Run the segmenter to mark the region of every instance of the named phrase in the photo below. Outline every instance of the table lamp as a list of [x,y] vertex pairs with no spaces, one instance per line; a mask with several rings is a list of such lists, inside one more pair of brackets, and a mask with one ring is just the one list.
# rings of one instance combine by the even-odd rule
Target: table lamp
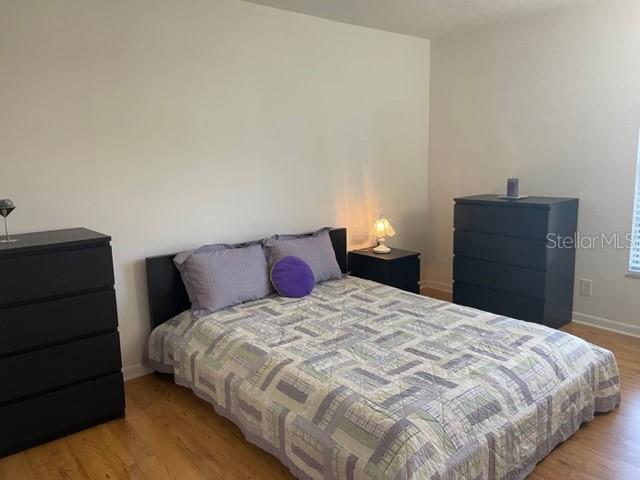
[[11,239],[9,236],[7,226],[7,221],[6,217],[16,208],[14,203],[9,199],[0,199],[0,214],[4,219],[5,234],[5,238],[0,239],[0,243],[9,243],[16,242],[18,239]]
[[389,221],[385,217],[381,215],[374,224],[374,233],[377,239],[378,245],[373,248],[373,252],[379,254],[388,254],[391,250],[386,244],[386,237],[391,237],[395,235],[395,231]]

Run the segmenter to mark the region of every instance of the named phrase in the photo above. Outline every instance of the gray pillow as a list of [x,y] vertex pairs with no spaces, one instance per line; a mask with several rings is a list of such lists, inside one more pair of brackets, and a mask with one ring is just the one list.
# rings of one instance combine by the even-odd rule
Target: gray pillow
[[212,312],[247,301],[262,298],[273,292],[269,277],[268,267],[261,243],[247,246],[215,245],[205,246],[193,251],[180,253],[174,259],[174,263],[180,272],[195,314],[200,315]]
[[301,235],[276,235],[265,240],[265,248],[270,266],[282,258],[289,256],[295,256],[307,263],[313,272],[316,283],[327,280],[340,278],[342,274],[336,258],[329,234],[329,228],[324,228],[311,234]]

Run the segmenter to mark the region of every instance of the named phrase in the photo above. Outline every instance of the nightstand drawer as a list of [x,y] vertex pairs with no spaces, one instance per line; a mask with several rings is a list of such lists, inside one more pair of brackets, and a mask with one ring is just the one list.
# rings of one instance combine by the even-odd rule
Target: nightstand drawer
[[73,338],[111,330],[117,328],[117,317],[115,295],[114,289],[104,291],[63,298],[57,300],[41,302],[0,310],[0,357],[15,352],[45,345],[59,343]]
[[454,208],[454,228],[456,229],[505,235],[546,240],[548,217],[548,210],[543,208],[524,208],[497,206],[492,207],[468,204],[456,204]]
[[545,302],[543,301],[466,284],[457,281],[454,283],[453,296],[453,302],[460,305],[469,306],[481,310],[521,320],[529,321],[542,324],[544,319],[545,309]]
[[119,338],[117,332],[106,334],[17,355],[0,358],[0,404],[13,401],[23,397],[120,370],[121,364]]
[[116,373],[37,397],[0,407],[0,423],[2,430],[0,437],[0,456],[5,455],[114,418],[122,417],[124,413],[124,399],[122,373]]
[[42,254],[15,256],[8,255],[0,260],[0,305],[6,305],[26,301],[91,290],[112,286],[114,282],[111,249],[108,245],[74,250],[66,250]]
[[519,266],[542,270],[546,269],[547,254],[546,241],[526,239],[460,230],[454,230],[454,249],[455,255]]
[[390,282],[389,286],[391,286],[395,288],[409,292],[419,294],[420,292],[420,285],[419,281],[412,281],[408,282],[400,282],[392,284]]
[[420,269],[420,253],[393,248],[389,254],[374,254],[371,249],[349,251],[349,266],[351,275],[415,293],[419,293]]
[[420,266],[419,257],[415,256],[395,262],[389,264],[388,269],[388,285],[404,289],[411,287],[418,288],[420,277]]
[[494,289],[509,293],[527,296],[544,300],[545,296],[545,282],[546,276],[544,271],[535,270],[462,257],[455,256],[454,261],[454,280],[465,283]]

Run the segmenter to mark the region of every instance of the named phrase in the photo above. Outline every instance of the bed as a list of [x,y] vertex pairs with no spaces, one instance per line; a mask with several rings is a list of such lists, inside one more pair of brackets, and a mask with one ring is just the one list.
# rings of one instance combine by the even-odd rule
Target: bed
[[[240,427],[247,439],[279,458],[300,479],[520,479],[526,477],[543,457],[598,412],[612,411],[620,402],[618,370],[612,353],[566,333],[541,326],[405,292],[373,282],[348,276],[318,284],[312,294],[300,300],[273,296],[231,307],[201,318],[192,318],[177,279],[166,262],[167,256],[147,260],[147,267],[153,328],[148,345],[149,362],[156,371],[173,374],[177,384],[187,387]],[[332,239],[341,269],[346,272],[346,230],[333,230]]]

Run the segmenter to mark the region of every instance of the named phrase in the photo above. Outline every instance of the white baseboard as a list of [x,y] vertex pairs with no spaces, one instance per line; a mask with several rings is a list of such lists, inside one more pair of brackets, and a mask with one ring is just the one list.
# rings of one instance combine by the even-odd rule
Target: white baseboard
[[153,370],[141,364],[134,365],[128,366],[122,368],[124,379],[126,381],[139,377],[149,374],[153,372]]
[[578,324],[590,326],[626,335],[640,338],[640,326],[623,323],[592,315],[577,312],[573,312],[573,317],[572,321]]
[[448,293],[452,293],[452,284],[449,282],[445,282],[434,280],[428,280],[423,284],[428,288],[430,288],[436,290],[442,291]]

